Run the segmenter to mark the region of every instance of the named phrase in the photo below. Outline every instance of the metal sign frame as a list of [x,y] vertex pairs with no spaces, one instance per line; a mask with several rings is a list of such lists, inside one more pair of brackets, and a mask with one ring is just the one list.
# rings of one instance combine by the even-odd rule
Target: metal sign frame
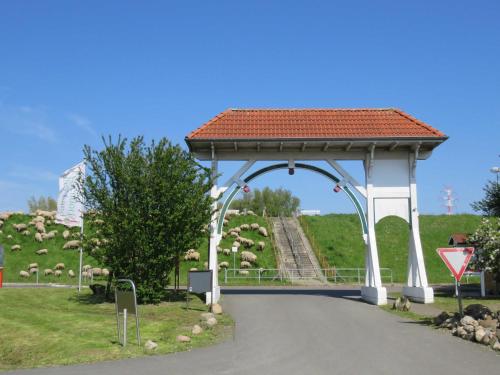
[[[119,279],[116,281],[115,294],[115,303],[117,323],[118,340],[122,343],[123,347],[125,347],[127,343],[127,315],[131,314],[135,315],[136,325],[136,333],[137,343],[140,347],[141,343],[139,320],[139,312],[137,304],[136,290],[134,282],[129,279]],[[132,291],[118,291],[118,283],[128,283],[131,285]],[[120,314],[123,314],[123,333],[120,329]]]
[[[189,293],[203,293],[212,291],[213,283],[213,270],[204,270],[202,271],[189,271],[188,276],[188,284],[186,296],[186,305],[188,309],[189,303]],[[196,288],[193,292],[192,278],[196,275],[207,277],[209,281],[205,287]],[[211,301],[210,305],[213,306],[213,293],[211,293]]]

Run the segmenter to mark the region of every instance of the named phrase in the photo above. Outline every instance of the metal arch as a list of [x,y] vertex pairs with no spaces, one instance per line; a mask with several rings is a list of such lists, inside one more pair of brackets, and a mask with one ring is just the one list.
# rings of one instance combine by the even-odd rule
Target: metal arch
[[[358,199],[349,188],[348,186],[344,186],[342,189],[353,203],[358,214],[362,227],[363,235],[367,235],[368,231],[368,227],[364,211]],[[217,230],[218,235],[222,235],[223,219],[228,208],[237,194],[244,186],[237,185],[226,199],[220,213]],[[279,169],[288,169],[289,167],[288,163],[280,163],[265,167],[251,174],[243,180],[246,184],[259,176],[266,173]],[[339,183],[340,179],[321,168],[303,163],[296,163],[294,168],[305,169],[318,173],[330,179],[335,183]]]

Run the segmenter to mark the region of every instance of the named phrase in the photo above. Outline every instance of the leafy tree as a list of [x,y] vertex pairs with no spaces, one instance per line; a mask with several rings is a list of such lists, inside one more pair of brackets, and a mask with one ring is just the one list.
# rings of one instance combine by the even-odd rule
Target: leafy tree
[[500,186],[497,182],[489,181],[487,185],[483,189],[485,196],[482,200],[472,203],[472,208],[476,211],[486,216],[493,216],[500,217]]
[[246,209],[254,211],[256,214],[261,215],[265,212],[267,216],[292,216],[293,213],[296,212],[300,205],[300,199],[292,195],[292,193],[288,190],[281,188],[274,190],[266,186],[263,190],[256,189],[248,193],[244,193],[242,198],[234,201],[232,205],[233,208],[242,210]]
[[89,173],[84,182],[82,188],[85,203],[94,224],[93,229],[97,229],[103,245],[93,251],[93,255],[110,268],[112,272],[108,281],[108,291],[113,277],[118,278],[130,278],[135,282],[139,300],[143,303],[157,303],[163,298],[172,269],[177,265],[187,249],[197,246],[203,230],[210,220],[212,199],[207,193],[212,185],[210,170],[199,165],[192,156],[178,145],[173,145],[165,138],[146,146],[143,137],[136,137],[128,144],[127,140],[119,137],[115,144],[109,136],[102,151],[93,150],[88,144],[84,148],[84,155]]
[[30,212],[33,213],[39,210],[52,211],[57,210],[57,201],[53,198],[49,196],[45,197],[41,195],[38,199],[34,196],[31,196],[28,201],[28,207]]
[[470,243],[475,246],[476,250],[472,259],[471,262],[475,268],[492,272],[495,279],[500,282],[500,218],[484,218],[475,233],[468,239]]

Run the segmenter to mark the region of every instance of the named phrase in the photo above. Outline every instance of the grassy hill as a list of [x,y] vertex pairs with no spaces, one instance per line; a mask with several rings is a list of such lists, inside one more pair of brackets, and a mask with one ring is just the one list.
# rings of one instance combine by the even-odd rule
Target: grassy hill
[[[55,238],[45,240],[41,243],[35,241],[34,236],[36,231],[33,226],[29,226],[30,235],[26,236],[21,232],[17,232],[13,225],[21,223],[27,224],[34,218],[30,215],[14,214],[4,222],[0,235],[0,243],[5,249],[4,266],[4,282],[37,282],[34,274],[27,278],[19,277],[20,270],[28,271],[27,267],[31,263],[39,263],[39,283],[56,283],[77,284],[77,277],[71,278],[67,275],[70,269],[78,275],[79,255],[78,250],[64,250],[63,246],[66,242],[62,235],[63,231],[69,228],[56,224],[45,225],[46,231],[57,230],[58,232]],[[241,236],[253,240],[256,245],[258,241],[265,241],[265,251],[257,251],[255,246],[245,250],[250,251],[257,255],[257,261],[254,268],[276,268],[276,257],[270,237],[263,237],[256,231],[242,231]],[[190,268],[205,269],[204,263],[208,261],[208,239],[204,238],[197,250],[200,254],[200,261],[181,261],[181,284],[187,284],[187,274]],[[267,228],[269,235],[272,231],[263,217],[241,215],[232,217],[224,228],[224,232],[242,224],[256,223]],[[44,276],[43,269],[53,269],[57,263],[64,263],[65,269],[59,278],[53,275]],[[218,263],[226,260],[233,269],[233,254],[227,255],[218,253]],[[229,236],[221,241],[220,247],[224,249],[230,249],[235,238]],[[94,267],[100,266],[95,259],[84,253],[84,265],[88,264]],[[48,255],[38,255],[34,252],[40,249],[48,249]],[[11,251],[12,245],[21,245],[21,251]],[[70,231],[78,238],[79,228],[75,228]],[[239,251],[236,258],[236,268],[240,267]],[[222,281],[224,276],[223,270],[218,278]],[[173,281],[173,272],[170,280]],[[67,240],[76,239],[72,237]]]
[[[78,277],[71,278],[67,275],[70,269],[74,271],[77,276],[78,272],[79,260],[79,254],[78,250],[64,250],[63,245],[70,240],[78,239],[79,228],[69,229],[62,225],[58,224],[45,224],[46,232],[54,230],[58,231],[57,235],[52,239],[47,239],[40,243],[35,241],[34,234],[37,232],[33,226],[29,226],[28,230],[31,235],[25,235],[21,232],[17,232],[13,225],[21,223],[27,224],[34,218],[29,215],[15,214],[5,221],[1,229],[0,242],[4,248],[4,282],[35,282],[37,277],[33,274],[28,278],[23,278],[18,275],[21,270],[28,271],[27,268],[30,263],[38,263],[39,267],[39,283],[45,283],[54,282],[61,283],[76,284]],[[65,267],[63,274],[59,277],[52,275],[44,276],[43,269],[53,269],[57,263],[64,263]],[[99,266],[94,258],[85,254],[83,265],[88,264],[94,267]],[[48,249],[48,255],[37,255],[35,252],[40,249]],[[62,234],[67,229],[74,235],[65,240]],[[21,245],[21,251],[11,251],[12,245]]]
[[[364,267],[364,244],[361,233],[361,228],[358,216],[354,214],[333,214],[322,216],[303,216],[299,219],[315,250],[323,261],[323,266],[327,264],[339,268]],[[420,215],[420,230],[425,262],[430,283],[452,282],[451,275],[435,251],[439,247],[446,247],[451,234],[456,232],[471,233],[475,230],[481,221],[481,217],[476,215],[455,215],[451,216],[441,215]],[[402,219],[395,217],[387,217],[376,224],[377,242],[379,253],[380,266],[393,269],[394,282],[406,282],[408,243],[408,224]]]

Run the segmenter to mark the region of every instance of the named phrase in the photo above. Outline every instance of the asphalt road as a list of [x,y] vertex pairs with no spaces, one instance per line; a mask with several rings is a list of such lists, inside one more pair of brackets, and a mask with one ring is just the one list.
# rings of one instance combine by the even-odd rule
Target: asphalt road
[[156,356],[86,365],[14,372],[18,374],[118,374],[144,375],[155,374],[406,374],[489,374],[500,373],[500,356],[486,347],[461,340],[443,332],[405,320],[359,301],[359,290],[305,289],[269,290],[258,289],[228,290],[224,293],[223,307],[236,319],[235,339],[211,347],[164,356]]

